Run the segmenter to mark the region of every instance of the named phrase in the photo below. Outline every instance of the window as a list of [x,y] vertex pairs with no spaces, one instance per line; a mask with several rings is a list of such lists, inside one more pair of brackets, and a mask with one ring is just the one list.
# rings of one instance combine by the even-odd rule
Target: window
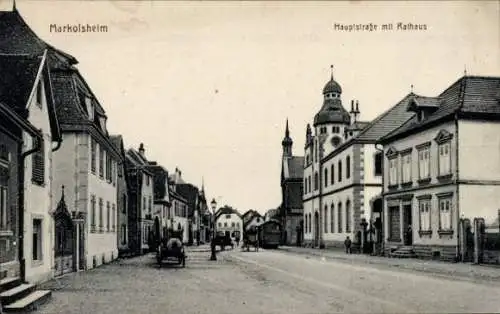
[[307,192],[307,178],[308,177],[304,178],[304,184],[303,182],[304,186],[304,194],[308,193]]
[[327,187],[328,185],[328,170],[326,167],[324,170],[324,186]]
[[91,139],[91,171],[94,175],[96,171],[96,160],[97,148],[97,144],[95,140],[93,139]]
[[314,177],[314,190],[317,190],[319,187],[319,181],[318,172],[315,172]]
[[431,200],[432,199],[429,198],[425,199],[420,199],[419,202],[420,228],[421,231],[431,231]]
[[328,214],[328,207],[326,204],[324,207],[324,214],[323,218],[324,224],[324,233],[328,233],[328,222],[327,218]]
[[411,162],[411,153],[407,153],[401,156],[402,169],[401,170],[402,178],[402,183],[411,183],[412,181]]
[[345,210],[346,214],[345,215],[346,225],[345,223],[346,228],[346,232],[351,232],[351,204],[350,200],[347,200],[346,204],[346,208]]
[[332,163],[330,172],[330,184],[332,184],[333,186],[334,182],[335,174],[334,170],[334,166]]
[[116,208],[115,204],[112,204],[112,232],[115,232],[116,220]]
[[8,192],[9,164],[8,166],[9,158],[7,149],[5,145],[0,145],[0,230],[7,230],[9,226],[8,225],[9,218],[8,209]]
[[32,156],[32,179],[33,183],[40,185],[43,185],[45,181],[45,150],[44,143],[43,139],[38,139],[40,145],[39,150],[35,152]]
[[146,179],[146,185],[149,186],[150,184],[150,176],[149,175],[145,175]]
[[337,221],[337,229],[338,233],[342,233],[343,232],[342,219],[342,205],[339,201],[337,208],[337,216],[338,214]]
[[99,198],[99,231],[102,232],[103,230],[103,199],[101,198]]
[[107,181],[111,181],[111,160],[112,162],[111,157],[109,153],[107,154],[106,155],[106,166],[105,177]]
[[152,211],[152,198],[153,197],[149,196],[148,205],[148,211],[151,215]]
[[338,161],[338,165],[337,169],[338,175],[338,182],[341,182],[342,180],[342,161]]
[[334,223],[335,221],[334,216],[335,218],[334,209],[334,204],[331,204],[330,213],[330,232],[333,233],[334,233],[334,228],[335,224]]
[[309,222],[309,232],[313,231],[312,230],[311,215],[311,213],[309,213],[309,220],[308,218]]
[[235,222],[232,222],[231,224],[231,228],[232,226],[234,229],[235,225]]
[[396,186],[398,183],[398,161],[397,156],[390,159],[389,160],[389,186]]
[[40,219],[33,219],[33,230],[32,235],[33,233],[32,246],[32,260],[36,261],[40,261],[43,259],[42,256],[42,220]]
[[106,231],[109,232],[110,230],[110,214],[111,216],[110,209],[110,203],[111,202],[107,201],[106,206],[106,214],[107,218],[106,225]]
[[451,197],[448,197],[444,198],[440,198],[439,201],[439,222],[440,230],[449,231],[447,230],[452,230],[451,214],[452,210],[452,201]]
[[351,166],[350,160],[350,156],[347,156],[346,159],[346,179],[349,179],[350,178]]
[[427,147],[421,148],[418,152],[418,158],[419,176],[419,180],[431,178],[430,177],[430,146],[425,146]]
[[227,227],[227,222],[224,222],[224,227]]
[[127,212],[127,195],[125,194],[123,194],[122,199],[122,213],[126,214]]
[[308,190],[310,193],[312,189],[311,188],[311,184],[312,186],[311,181],[311,176],[309,176],[308,179]]
[[380,152],[376,152],[374,156],[374,162],[375,176],[381,176],[382,174],[382,153]]
[[230,219],[231,217],[230,213],[229,215],[228,213],[225,217],[226,219]]
[[101,145],[99,148],[99,175],[102,179],[104,176],[104,150]]
[[440,144],[438,147],[439,152],[438,167],[439,171],[439,175],[442,176],[447,175],[451,173],[451,149],[450,141],[446,143]]
[[121,227],[121,242],[122,244],[126,244],[127,243],[126,238],[127,240],[126,228],[126,224],[122,224]]
[[90,121],[94,121],[94,107],[91,98],[87,97],[82,93],[80,93],[80,97],[81,101],[83,100],[87,109],[88,116]]
[[91,222],[91,232],[95,232],[96,222],[96,200],[95,195],[91,195],[91,218],[90,216]]
[[146,198],[147,197],[143,196],[143,202],[142,204],[143,212],[146,212],[147,207]]

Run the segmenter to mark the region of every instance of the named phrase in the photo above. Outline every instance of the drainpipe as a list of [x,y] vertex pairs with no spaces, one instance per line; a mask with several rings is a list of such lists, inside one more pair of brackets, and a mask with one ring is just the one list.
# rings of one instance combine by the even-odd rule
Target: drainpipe
[[57,141],[56,147],[52,148],[52,152],[54,152],[60,149],[62,143],[62,139],[61,139]]
[[18,247],[18,259],[20,263],[20,278],[22,282],[25,282],[26,272],[26,263],[24,255],[24,207],[24,183],[25,177],[24,173],[25,169],[24,167],[26,158],[30,155],[40,150],[41,146],[41,142],[42,136],[37,139],[33,148],[23,153],[22,148],[24,140],[19,147],[19,154],[21,157],[18,166],[19,193],[18,198],[18,211],[19,227],[18,236],[19,240]]
[[455,143],[456,147],[455,152],[455,166],[456,198],[456,219],[457,225],[456,223],[457,237],[456,259],[457,263],[461,258],[461,254],[462,254],[461,250],[460,245],[462,234],[460,234],[460,218],[459,195],[459,143],[458,114],[458,110],[454,114],[455,130]]
[[382,181],[381,202],[381,207],[382,205],[381,212],[381,222],[382,226],[381,231],[381,235],[380,235],[382,240],[381,247],[381,251],[384,255],[385,251],[385,235],[384,231],[385,227],[385,214],[384,193],[385,188],[384,179],[384,173],[385,175],[384,167],[383,146],[380,148],[376,147],[381,144],[376,144],[374,148],[382,154],[381,171],[382,169]]

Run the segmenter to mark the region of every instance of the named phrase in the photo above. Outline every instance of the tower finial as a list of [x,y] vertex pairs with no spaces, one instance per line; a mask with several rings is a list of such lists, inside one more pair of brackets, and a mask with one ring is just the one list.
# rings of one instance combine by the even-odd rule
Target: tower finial
[[204,192],[204,178],[202,175],[202,184],[201,191]]
[[411,93],[415,92],[414,91],[414,86],[415,85],[411,84]]
[[331,78],[333,81],[333,72],[334,66],[332,65],[334,64],[330,65],[331,71]]
[[467,76],[467,68],[465,64],[464,67],[464,76]]
[[62,194],[61,199],[64,200],[65,195],[65,191],[64,193],[65,189],[65,187],[66,186],[62,185]]
[[16,0],[13,0],[13,7],[12,11],[17,11],[16,4]]
[[286,137],[289,137],[289,132],[288,117],[286,120],[286,128],[285,133]]

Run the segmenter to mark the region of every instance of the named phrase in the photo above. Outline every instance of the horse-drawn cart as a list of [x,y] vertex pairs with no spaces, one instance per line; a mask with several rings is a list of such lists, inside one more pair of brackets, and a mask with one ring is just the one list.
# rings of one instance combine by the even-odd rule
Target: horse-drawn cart
[[249,229],[244,231],[243,240],[243,244],[242,249],[247,249],[245,250],[250,251],[250,246],[253,246],[255,251],[257,252],[259,248],[259,242],[258,229],[255,225],[249,228]]
[[170,233],[170,237],[162,239],[157,251],[157,261],[160,267],[162,266],[164,260],[177,260],[177,264],[185,267],[186,256],[182,239],[183,230],[181,230],[176,232],[172,231]]

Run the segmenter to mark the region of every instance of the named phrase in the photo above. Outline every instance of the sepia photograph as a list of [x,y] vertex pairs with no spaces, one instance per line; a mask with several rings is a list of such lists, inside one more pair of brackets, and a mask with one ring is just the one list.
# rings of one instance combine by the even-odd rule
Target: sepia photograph
[[500,313],[500,1],[334,1],[0,0],[0,313],[66,313],[295,314],[360,313]]

